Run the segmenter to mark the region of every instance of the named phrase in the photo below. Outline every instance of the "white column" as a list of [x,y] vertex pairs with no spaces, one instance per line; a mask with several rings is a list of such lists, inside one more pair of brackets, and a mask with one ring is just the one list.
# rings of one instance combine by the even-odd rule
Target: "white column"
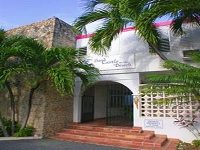
[[74,96],[73,111],[73,122],[79,123],[80,121],[81,123],[81,88],[82,82],[78,79],[76,79],[75,84],[74,92]]

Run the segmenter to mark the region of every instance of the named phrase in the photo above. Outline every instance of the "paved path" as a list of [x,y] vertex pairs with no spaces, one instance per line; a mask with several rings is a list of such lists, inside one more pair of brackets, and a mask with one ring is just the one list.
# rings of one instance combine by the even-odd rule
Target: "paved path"
[[47,139],[43,139],[41,140],[26,140],[8,141],[0,141],[0,150],[126,150],[121,148],[108,147],[96,145],[86,144],[70,142],[59,141],[55,140]]

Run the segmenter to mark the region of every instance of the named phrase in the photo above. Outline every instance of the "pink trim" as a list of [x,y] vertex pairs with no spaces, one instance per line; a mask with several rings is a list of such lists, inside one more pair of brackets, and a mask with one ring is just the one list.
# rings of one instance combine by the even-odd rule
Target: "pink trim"
[[135,27],[128,27],[124,29],[123,28],[122,32],[126,32],[135,30],[137,28]]
[[162,21],[164,22],[160,22],[154,23],[155,27],[166,26],[171,25],[173,21]]
[[93,36],[95,34],[86,34],[82,35],[78,35],[76,36],[76,40],[87,38],[89,38]]
[[[172,24],[172,21],[162,21],[164,22],[160,22],[154,23],[155,27],[167,26]],[[89,38],[93,36],[94,34],[95,33],[91,34],[87,34],[81,35],[76,36],[76,40],[87,38]],[[122,32],[126,32],[135,30],[137,28],[135,27],[129,27],[124,29],[123,28]]]

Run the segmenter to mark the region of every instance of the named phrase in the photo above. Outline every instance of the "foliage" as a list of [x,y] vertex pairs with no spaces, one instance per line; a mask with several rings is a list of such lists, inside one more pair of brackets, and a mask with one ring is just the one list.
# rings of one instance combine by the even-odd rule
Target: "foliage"
[[35,91],[40,85],[46,82],[50,82],[62,95],[72,95],[73,93],[75,78],[78,77],[82,80],[84,85],[88,85],[96,80],[100,72],[95,67],[90,64],[87,64],[82,60],[78,58],[78,50],[70,47],[59,47],[47,48],[37,41],[35,39],[17,35],[13,36],[6,36],[5,32],[1,29],[0,34],[0,86],[5,87],[9,90],[10,98],[13,97],[12,90],[13,86],[15,86],[19,84],[25,86],[29,93],[28,100],[28,109],[27,116],[22,126],[23,129],[26,126],[30,112],[31,107],[32,103],[32,99]]
[[200,5],[199,0],[189,0],[191,1],[183,0],[175,0],[171,1],[148,1],[148,8],[144,10],[142,14],[139,17],[137,26],[142,26],[147,29],[149,28],[149,24],[153,21],[164,16],[169,16],[169,18],[173,20],[172,26],[172,30],[176,33],[182,34],[183,33],[182,24],[185,22],[192,22],[194,26],[195,25],[199,26],[200,22],[199,23],[200,11]]
[[[9,135],[10,137],[11,135],[12,121],[5,118],[2,118],[2,120],[3,124]],[[15,123],[15,132],[14,130],[15,133],[19,131],[20,129],[20,124],[16,122]],[[0,137],[3,137],[3,132],[1,128],[0,129]]]
[[177,147],[177,150],[199,150],[200,146],[200,140],[194,140],[193,139],[192,144],[183,142],[180,142]]
[[33,136],[34,134],[35,129],[32,127],[28,126],[22,129],[20,129],[17,133],[16,132],[14,136],[17,137],[24,137]]
[[55,86],[59,92],[67,94],[72,94],[73,91],[74,79],[78,75],[83,81],[85,85],[91,82],[96,78],[98,74],[98,70],[91,65],[85,64],[83,60],[77,59],[77,50],[67,47],[62,47],[46,49],[44,46],[32,38],[28,38],[23,36],[13,36],[9,37],[6,37],[2,42],[0,46],[0,81],[1,85],[7,80],[11,80],[16,75],[20,75],[24,76],[24,81],[32,87],[36,86],[38,82],[46,80],[50,80]]
[[158,19],[167,15],[173,20],[172,26],[172,30],[178,33],[183,32],[182,25],[185,22],[194,22],[198,25],[200,25],[199,19],[200,15],[200,0],[193,0],[188,3],[188,0],[160,1],[156,0],[152,1],[148,0],[112,0],[87,0],[85,10],[86,10],[75,22],[75,27],[80,31],[84,29],[86,25],[98,21],[102,22],[102,24],[96,31],[93,36],[90,40],[90,46],[94,52],[104,54],[110,47],[112,42],[123,29],[127,26],[135,26],[140,36],[145,39],[153,50],[155,52],[164,60],[168,59],[159,51],[160,35],[159,31],[153,24]]
[[197,127],[196,127],[198,123],[198,121],[196,121],[196,117],[192,116],[194,117],[188,118],[190,119],[182,117],[178,118],[174,118],[176,119],[174,122],[175,124],[183,128],[185,128],[189,131],[198,139],[199,139],[200,135],[200,133]]
[[[161,90],[164,91],[169,94],[173,95],[177,95],[181,98],[182,97],[187,97],[192,95],[194,98],[192,99],[199,99],[200,95],[200,70],[199,66],[200,60],[200,53],[199,51],[197,52],[193,52],[191,55],[191,56],[196,63],[196,65],[195,66],[191,66],[190,64],[181,63],[176,61],[165,61],[164,66],[166,68],[171,70],[170,72],[163,74],[157,74],[153,73],[149,75],[147,75],[147,82],[149,83],[146,88],[146,90],[151,90],[153,89],[158,90],[159,87],[163,85],[165,86],[165,88]],[[152,88],[148,88],[149,86],[154,87]]]
[[177,150],[197,150],[200,149],[191,144],[190,143],[180,142],[177,147]]
[[98,70],[91,65],[85,64],[83,60],[77,59],[77,50],[67,47],[62,47],[46,49],[43,45],[37,42],[36,40],[22,36],[14,36],[5,39],[3,43],[0,47],[0,83],[4,83],[7,80],[11,80],[16,75],[20,75],[24,77],[24,82],[31,87],[35,87],[39,83],[48,80],[52,82],[60,93],[65,94],[72,94],[73,90],[74,82],[74,78],[77,76],[82,79],[84,84],[88,84],[94,80],[98,75]]
[[192,146],[193,145],[196,147],[200,148],[200,140],[193,140],[192,142]]

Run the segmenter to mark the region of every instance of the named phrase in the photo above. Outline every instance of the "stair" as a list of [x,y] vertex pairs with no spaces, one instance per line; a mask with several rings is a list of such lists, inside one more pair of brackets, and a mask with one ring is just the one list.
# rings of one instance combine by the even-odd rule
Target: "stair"
[[179,141],[180,140],[174,139],[170,139],[166,137],[168,136],[155,134],[153,131],[149,131],[143,130],[139,127],[132,127],[134,128],[127,127],[123,127],[103,126],[99,126],[79,124],[76,124],[68,126],[68,128],[58,133],[53,137],[52,138],[54,139],[68,141],[87,143],[94,144],[111,146],[125,148],[129,149],[156,150],[176,150],[176,147]]

